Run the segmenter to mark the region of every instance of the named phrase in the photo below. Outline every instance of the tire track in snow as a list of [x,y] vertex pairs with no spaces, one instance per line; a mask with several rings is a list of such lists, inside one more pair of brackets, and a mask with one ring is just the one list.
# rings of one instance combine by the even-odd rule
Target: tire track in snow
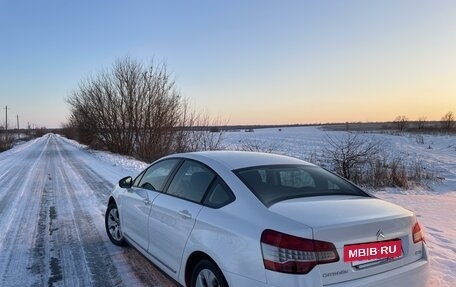
[[[134,278],[124,278],[129,284],[132,280],[134,285],[149,286],[168,286],[170,287],[177,286],[175,282],[170,279],[159,270],[155,266],[136,250],[131,247],[122,248],[113,246],[106,235],[103,229],[103,234],[106,241],[105,242],[116,249],[121,251],[120,262],[128,262],[128,269],[131,269]],[[114,186],[108,181],[104,179],[95,171],[82,161],[78,161],[64,146],[69,143],[57,140],[60,155],[64,158],[64,162],[70,166],[70,168],[64,168],[61,170],[70,170],[76,173],[79,178],[78,182],[85,183],[97,198],[99,204],[103,207],[102,217],[100,217],[104,225],[104,213],[107,203],[108,198]]]
[[52,243],[52,250],[58,250],[57,256],[51,257],[49,263],[54,272],[54,278],[58,279],[59,271],[60,266],[63,286],[92,286],[94,285],[90,276],[90,270],[87,265],[84,248],[85,243],[82,239],[78,230],[72,203],[73,198],[79,196],[69,188],[63,177],[63,169],[67,167],[61,163],[61,159],[58,155],[58,149],[54,141],[55,154],[52,173],[52,188],[56,191],[56,195],[54,205],[50,206],[50,214],[52,214],[52,224],[49,225],[49,232],[55,235],[55,239]]
[[90,199],[90,194],[79,182],[81,179],[69,163],[71,159],[63,155],[64,151],[54,138],[54,141],[58,152],[60,165],[58,178],[61,179],[63,193],[65,198],[67,208],[70,207],[72,214],[71,218],[73,219],[71,223],[77,230],[78,237],[82,245],[82,249],[84,256],[84,264],[88,267],[82,272],[81,277],[86,277],[85,280],[90,280],[92,286],[123,286],[122,280],[119,275],[105,246],[104,241],[98,232],[92,217],[83,207],[85,207],[82,198]]
[[59,141],[55,136],[46,136],[18,152],[12,153],[3,159],[0,168],[0,237],[0,286],[175,286],[177,285],[133,248],[121,248],[111,244],[104,230],[104,214],[107,200],[113,186],[86,164],[79,161],[77,149],[73,152],[66,143]]
[[[27,153],[25,153],[14,160],[15,158],[9,160],[3,159],[7,162],[2,162],[2,167],[3,173],[0,177],[0,182],[2,183],[0,186],[0,214],[5,215],[5,210],[7,206],[11,206],[11,202],[12,198],[17,197],[17,193],[14,191],[26,183],[21,181],[18,175],[24,175],[23,179],[27,177],[30,173],[31,167],[35,166],[43,153],[45,148],[47,144],[47,140],[43,142],[36,142],[36,146],[35,150],[27,150]],[[43,148],[40,150],[40,144],[43,144]]]
[[33,274],[37,274],[38,279],[32,286],[54,286],[63,279],[62,272],[62,268],[60,265],[60,259],[59,249],[57,249],[55,245],[56,240],[55,231],[59,230],[56,220],[57,216],[55,206],[55,191],[52,185],[52,170],[48,175],[47,180],[42,193],[40,203],[39,216],[35,241],[32,253],[32,264],[29,268]]
[[[34,239],[34,235],[38,231],[35,227],[38,219],[38,213],[41,194],[45,183],[44,173],[48,166],[48,162],[42,159],[46,157],[46,148],[50,139],[47,139],[36,144],[35,148],[23,156],[18,156],[17,161],[10,160],[10,169],[8,179],[2,183],[2,193],[6,192],[0,203],[0,227],[2,231],[0,241],[0,278],[1,286],[30,286],[34,276],[29,271],[27,264],[30,257]],[[32,178],[33,176],[34,180],[28,180]]]
[[66,163],[70,165],[72,170],[75,171],[90,189],[97,198],[99,202],[103,204],[107,203],[108,198],[114,186],[108,181],[104,179],[96,172],[90,167],[84,163],[81,162],[72,157],[71,153],[66,149],[61,149],[60,153],[63,157]]

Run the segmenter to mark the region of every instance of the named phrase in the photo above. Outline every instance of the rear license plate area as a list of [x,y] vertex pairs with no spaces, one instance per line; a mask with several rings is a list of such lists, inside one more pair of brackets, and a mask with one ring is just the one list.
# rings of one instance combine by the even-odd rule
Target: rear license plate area
[[377,242],[365,243],[346,245],[344,247],[344,262],[350,262],[352,266],[357,267],[363,265],[370,266],[373,264],[375,265],[384,261],[388,261],[394,259],[396,259],[402,256],[402,245],[400,239],[396,239],[394,240],[383,241]]

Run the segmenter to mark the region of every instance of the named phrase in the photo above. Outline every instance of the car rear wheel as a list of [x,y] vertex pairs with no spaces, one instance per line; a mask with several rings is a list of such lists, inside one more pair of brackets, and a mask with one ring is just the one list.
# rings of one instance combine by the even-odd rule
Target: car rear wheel
[[119,246],[125,246],[126,242],[122,234],[121,230],[119,214],[117,206],[115,203],[110,203],[107,208],[105,216],[105,225],[108,236],[112,243]]
[[204,259],[199,262],[195,267],[192,273],[191,287],[229,287],[220,269],[212,262],[208,260]]

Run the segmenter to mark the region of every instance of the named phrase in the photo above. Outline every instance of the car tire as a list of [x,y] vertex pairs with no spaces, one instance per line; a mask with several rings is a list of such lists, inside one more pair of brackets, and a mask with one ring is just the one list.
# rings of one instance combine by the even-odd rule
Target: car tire
[[121,246],[126,246],[127,244],[125,240],[121,231],[119,212],[116,204],[114,203],[110,203],[107,208],[105,215],[105,223],[106,231],[111,242],[116,245]]
[[224,276],[220,269],[211,261],[204,259],[197,263],[192,273],[191,282],[191,287],[217,287],[215,286],[224,287],[229,287]]

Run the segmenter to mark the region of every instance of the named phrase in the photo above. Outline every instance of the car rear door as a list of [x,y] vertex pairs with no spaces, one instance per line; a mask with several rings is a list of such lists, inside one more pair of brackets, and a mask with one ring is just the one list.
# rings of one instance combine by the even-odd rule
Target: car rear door
[[121,212],[122,224],[122,231],[128,240],[146,250],[147,250],[149,242],[148,221],[151,208],[151,204],[156,197],[161,193],[169,176],[180,161],[177,159],[170,159],[161,161],[151,166],[137,177],[132,188],[128,189],[124,194],[122,200]]
[[149,221],[149,234],[150,242],[148,252],[173,273],[177,274],[179,270],[181,258],[188,238],[195,224],[196,219],[202,207],[201,203],[209,187],[216,177],[214,172],[202,164],[195,161],[186,160],[180,167],[166,190],[166,192],[157,196],[153,203]]

